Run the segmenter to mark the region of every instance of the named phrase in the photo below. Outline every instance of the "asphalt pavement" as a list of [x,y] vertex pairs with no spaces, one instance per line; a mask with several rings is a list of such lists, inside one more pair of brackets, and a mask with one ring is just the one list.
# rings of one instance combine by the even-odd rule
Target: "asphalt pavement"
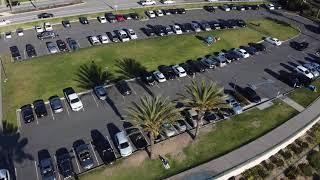
[[[291,71],[295,65],[314,60],[313,52],[319,44],[319,36],[302,27],[306,26],[294,18],[288,19],[284,13],[280,16],[266,11],[230,12],[218,12],[215,14],[211,14],[202,10],[188,11],[186,15],[163,17],[143,22],[131,21],[113,24],[100,24],[94,21],[86,28],[80,28],[86,25],[74,24],[71,31],[66,31],[60,25],[53,28],[62,35],[58,38],[64,38],[68,36],[81,37],[77,39],[82,47],[90,46],[85,37],[88,35],[94,35],[117,28],[118,29],[128,27],[135,29],[140,37],[144,36],[138,29],[148,24],[172,24],[176,22],[189,22],[193,20],[206,20],[240,18],[245,20],[254,18],[265,17],[273,17],[298,24],[303,29],[303,33],[296,39],[300,41],[304,40],[310,42],[310,47],[305,51],[301,52],[294,50],[289,46],[289,42],[284,42],[281,46],[277,47],[267,44],[267,51],[246,59],[242,59],[227,65],[226,67],[208,70],[204,73],[199,73],[193,77],[189,76],[157,84],[152,87],[146,86],[142,86],[135,81],[128,82],[133,92],[132,95],[126,96],[121,95],[113,85],[107,89],[110,99],[106,101],[98,100],[93,93],[88,93],[80,96],[85,108],[79,112],[73,112],[65,101],[63,101],[65,111],[60,114],[53,114],[48,106],[48,116],[37,119],[32,124],[24,124],[19,111],[17,111],[17,119],[19,126],[19,132],[20,138],[25,140],[22,150],[24,154],[29,155],[14,162],[17,179],[24,179],[36,180],[41,179],[39,172],[38,165],[37,152],[42,149],[47,149],[53,157],[56,150],[62,147],[66,147],[74,157],[72,149],[72,143],[79,139],[83,139],[90,147],[95,166],[102,164],[101,159],[91,144],[90,131],[97,130],[109,139],[118,157],[119,155],[118,151],[114,143],[114,133],[124,129],[123,123],[130,120],[126,118],[126,109],[132,101],[136,102],[142,95],[157,95],[170,98],[172,100],[176,98],[176,93],[183,91],[185,86],[193,80],[199,81],[204,80],[208,82],[212,81],[216,81],[226,89],[232,89],[229,83],[234,83],[242,87],[249,86],[254,87],[258,94],[265,100],[272,98],[291,89],[289,86],[276,79],[274,75],[282,71]],[[14,38],[8,41],[1,39],[0,44],[0,49],[15,44],[23,45],[29,42],[38,43],[36,49],[41,49],[42,43],[34,37],[34,31],[26,31],[25,36],[19,39],[14,40]],[[76,158],[73,158],[73,163],[77,173],[83,172]],[[57,172],[57,177],[61,178]]]

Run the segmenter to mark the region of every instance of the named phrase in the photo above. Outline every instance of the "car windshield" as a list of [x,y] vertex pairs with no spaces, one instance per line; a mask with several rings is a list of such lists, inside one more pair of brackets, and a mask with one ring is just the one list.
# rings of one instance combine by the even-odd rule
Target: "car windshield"
[[75,103],[79,102],[79,99],[77,98],[74,99],[73,100],[72,98],[71,103]]
[[103,87],[99,87],[98,89],[97,87],[97,93],[98,91],[99,95],[104,96],[102,95],[106,95],[106,92]]
[[146,79],[148,80],[152,80],[153,79],[152,76],[147,76]]
[[91,154],[87,151],[84,151],[79,154],[80,158],[80,159],[85,160],[85,159],[89,159],[90,155]]
[[53,99],[51,102],[53,108],[56,109],[60,108],[61,106],[61,104],[60,99]]
[[123,143],[120,144],[120,149],[123,149],[129,147],[129,143],[127,142]]

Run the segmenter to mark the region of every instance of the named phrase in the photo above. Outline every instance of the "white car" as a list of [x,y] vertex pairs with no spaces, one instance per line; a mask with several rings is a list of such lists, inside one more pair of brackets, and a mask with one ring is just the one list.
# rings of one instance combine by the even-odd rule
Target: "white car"
[[89,40],[92,45],[99,45],[100,43],[100,42],[97,36],[91,36],[90,35]]
[[314,77],[312,73],[306,68],[300,65],[296,67],[295,70],[296,72],[302,74],[310,79],[313,79]]
[[83,109],[83,105],[80,99],[76,93],[73,88],[69,87],[70,88],[66,88],[63,90],[64,94],[65,97],[70,106],[73,111],[81,111],[79,110]]
[[177,34],[182,34],[182,30],[180,26],[176,24],[172,26],[173,31]]
[[180,66],[179,65],[176,65],[172,66],[173,71],[175,72],[178,77],[186,77],[187,75],[186,71]]
[[156,5],[156,1],[152,0],[141,0],[140,3],[142,6]]
[[248,52],[247,52],[243,49],[239,48],[235,48],[233,51],[234,53],[242,58],[248,58],[250,56]]
[[314,78],[319,77],[319,72],[317,68],[311,63],[307,63],[302,65],[309,70],[314,77]]
[[151,10],[147,11],[146,10],[146,15],[150,18],[155,18],[156,16],[155,12]]
[[10,174],[8,170],[6,169],[1,169],[0,172],[0,180],[10,180]]
[[174,4],[176,2],[173,0],[162,0],[161,2],[164,4]]
[[275,8],[274,4],[267,4],[266,7],[270,10],[274,10]]
[[46,31],[53,31],[53,27],[52,26],[49,22],[45,22],[44,25],[45,32]]
[[24,35],[23,30],[24,29],[20,28],[16,30],[17,35],[20,37]]
[[12,33],[10,32],[6,32],[5,35],[6,40],[7,39],[11,39],[12,37]]
[[107,21],[107,19],[103,16],[99,16],[98,19],[100,23],[106,23]]
[[280,40],[276,38],[271,37],[267,37],[266,36],[265,41],[271,44],[276,46],[280,46],[282,44]]
[[127,134],[123,131],[119,131],[121,132],[118,132],[115,136],[116,143],[122,157],[126,157],[132,154],[133,150],[132,146],[131,146],[127,137]]
[[159,71],[155,71],[154,73],[153,71],[153,74],[155,78],[158,82],[165,82],[166,80],[165,76]]
[[0,25],[6,25],[11,23],[11,21],[9,20],[1,20],[0,23]]
[[166,123],[162,124],[162,130],[167,137],[170,137],[175,135],[176,133],[175,129],[173,125],[169,123]]
[[118,38],[123,42],[128,42],[130,40],[128,35],[124,30],[120,30],[115,32],[117,32],[117,34]]
[[221,6],[221,9],[228,12],[228,11],[232,10],[226,5],[222,5],[224,6]]
[[163,12],[161,11],[163,10],[156,10],[154,11],[157,16],[159,17],[164,16]]
[[45,30],[43,28],[39,26],[35,26],[35,29],[37,33],[41,33]]
[[137,35],[133,29],[124,29],[129,37],[131,38],[129,39],[137,39],[138,38]]
[[109,43],[110,42],[108,37],[106,36],[108,35],[99,35],[98,37],[101,43],[104,44]]

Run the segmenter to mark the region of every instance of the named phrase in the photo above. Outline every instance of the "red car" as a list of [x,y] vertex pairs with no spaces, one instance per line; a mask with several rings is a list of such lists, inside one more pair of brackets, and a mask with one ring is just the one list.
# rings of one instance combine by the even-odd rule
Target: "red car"
[[116,15],[116,20],[119,21],[125,21],[125,19],[123,15]]

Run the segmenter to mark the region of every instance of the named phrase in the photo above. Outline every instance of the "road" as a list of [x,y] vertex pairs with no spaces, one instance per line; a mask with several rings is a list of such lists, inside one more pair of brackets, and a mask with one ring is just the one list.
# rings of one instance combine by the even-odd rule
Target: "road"
[[[17,120],[19,125],[19,132],[13,141],[11,137],[2,137],[4,142],[12,142],[5,148],[14,149],[16,154],[12,155],[14,160],[15,172],[18,180],[37,180],[41,178],[39,173],[37,152],[42,149],[47,149],[53,157],[56,150],[62,147],[66,147],[74,158],[72,143],[80,138],[89,144],[90,150],[96,167],[102,163],[99,156],[91,144],[91,132],[96,129],[109,139],[116,153],[119,156],[118,150],[114,142],[114,134],[119,131],[124,129],[124,120],[127,121],[126,116],[126,109],[132,101],[137,101],[142,95],[157,95],[174,99],[176,98],[176,93],[184,90],[184,86],[188,84],[193,80],[199,81],[203,80],[208,81],[216,81],[227,89],[232,89],[229,83],[235,83],[240,86],[254,85],[258,94],[265,100],[276,96],[278,92],[283,93],[291,89],[290,87],[277,79],[275,75],[282,71],[292,71],[294,66],[315,60],[312,54],[314,50],[319,44],[319,36],[305,28],[305,26],[315,25],[309,22],[306,24],[298,19],[287,19],[285,12],[272,13],[262,10],[258,12],[254,11],[242,12],[219,12],[213,16],[203,10],[195,10],[184,15],[174,17],[174,22],[184,22],[192,20],[224,18],[236,18],[249,19],[263,17],[271,17],[289,21],[295,20],[302,30],[302,34],[297,39],[300,41],[305,40],[310,43],[310,48],[303,52],[295,51],[289,45],[289,41],[278,47],[267,44],[267,51],[244,60],[240,60],[230,64],[225,67],[214,70],[208,70],[193,77],[187,77],[173,80],[158,84],[152,87],[142,85],[135,81],[128,82],[134,94],[128,96],[124,96],[120,94],[116,87],[112,86],[107,89],[110,99],[106,101],[100,101],[91,93],[85,94],[80,97],[84,105],[84,110],[79,112],[73,112],[64,100],[64,112],[60,114],[53,114],[48,106],[48,117],[36,118],[35,122],[27,125],[22,122],[20,112],[17,110]],[[172,24],[172,17],[164,17],[144,22],[123,22],[120,27],[139,27],[146,24]],[[77,159],[73,158],[73,164],[77,173],[85,171],[79,165]],[[99,33],[104,32],[103,25],[99,26],[96,24],[95,28],[101,28],[100,31],[94,31],[94,33]],[[119,26],[119,24],[112,24],[107,27],[111,29]],[[24,43],[31,39],[28,35],[26,39]],[[0,47],[5,45],[0,40]],[[88,34],[91,27],[85,30]],[[56,173],[57,177],[61,178],[60,174]],[[35,42],[40,42],[33,37]],[[17,41],[12,41],[11,45]]]

